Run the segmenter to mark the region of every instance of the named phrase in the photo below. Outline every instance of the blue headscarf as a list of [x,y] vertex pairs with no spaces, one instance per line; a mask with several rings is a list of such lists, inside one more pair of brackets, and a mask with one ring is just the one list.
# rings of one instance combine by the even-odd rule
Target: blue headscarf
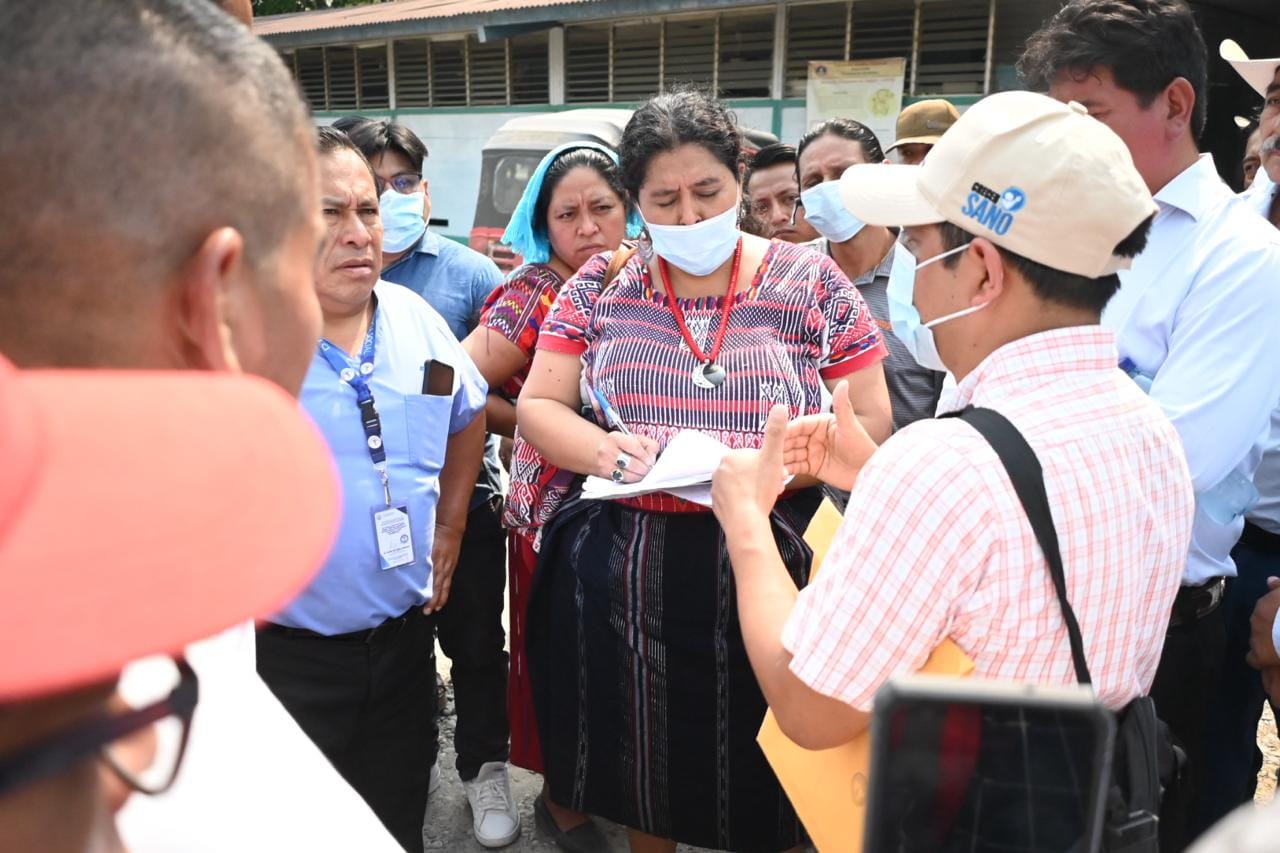
[[[568,151],[587,148],[599,151],[609,157],[616,166],[620,162],[617,153],[607,146],[587,141],[575,141],[556,147],[545,156],[531,177],[512,215],[501,241],[523,257],[525,263],[547,263],[551,256],[551,247],[544,227],[540,232],[534,225],[536,204],[547,172],[557,158]],[[629,205],[626,234],[630,239],[640,235],[643,224],[638,211]]]

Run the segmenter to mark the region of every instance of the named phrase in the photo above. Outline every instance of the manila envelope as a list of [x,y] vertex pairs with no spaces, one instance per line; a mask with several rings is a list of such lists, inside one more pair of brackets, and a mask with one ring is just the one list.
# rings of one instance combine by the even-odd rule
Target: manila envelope
[[[780,730],[772,713],[768,711],[756,738],[819,853],[858,853],[862,851],[870,751],[870,730],[865,731],[851,742],[829,749],[813,751],[798,746]],[[805,540],[814,551],[813,576],[817,571],[841,520],[840,513],[825,499],[805,532]],[[970,674],[975,666],[951,640],[945,640],[932,654],[921,671],[928,674],[964,676]]]

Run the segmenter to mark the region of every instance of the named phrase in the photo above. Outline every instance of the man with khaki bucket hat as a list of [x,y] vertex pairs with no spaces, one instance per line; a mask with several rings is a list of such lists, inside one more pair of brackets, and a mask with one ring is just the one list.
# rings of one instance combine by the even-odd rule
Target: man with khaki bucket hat
[[947,130],[961,117],[956,107],[945,99],[930,99],[911,104],[901,111],[897,120],[895,132],[895,142],[885,154],[891,154],[896,151],[895,161],[905,165],[918,165]]

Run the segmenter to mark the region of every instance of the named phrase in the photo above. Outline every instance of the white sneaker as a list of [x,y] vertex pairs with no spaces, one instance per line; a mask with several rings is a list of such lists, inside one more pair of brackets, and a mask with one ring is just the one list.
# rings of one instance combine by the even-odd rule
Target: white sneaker
[[429,776],[429,782],[428,795],[434,795],[440,786],[441,782],[441,774],[438,763],[431,765]]
[[518,813],[513,799],[508,771],[505,762],[490,762],[482,765],[476,777],[463,783],[473,815],[473,830],[477,841],[485,848],[499,848],[513,843],[520,836],[520,825]]

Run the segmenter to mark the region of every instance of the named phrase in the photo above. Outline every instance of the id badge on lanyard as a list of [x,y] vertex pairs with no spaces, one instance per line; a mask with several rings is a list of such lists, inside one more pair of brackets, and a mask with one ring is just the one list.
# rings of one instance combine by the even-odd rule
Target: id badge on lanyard
[[372,508],[372,519],[381,570],[390,570],[412,565],[414,561],[414,547],[409,516],[406,505],[394,505],[390,491],[385,448],[383,442],[380,418],[376,409],[369,383],[374,369],[375,341],[377,310],[376,306],[360,355],[358,364],[353,364],[345,352],[322,339],[319,344],[320,352],[342,379],[355,390],[360,417],[372,463],[379,476],[383,488],[384,502]]

